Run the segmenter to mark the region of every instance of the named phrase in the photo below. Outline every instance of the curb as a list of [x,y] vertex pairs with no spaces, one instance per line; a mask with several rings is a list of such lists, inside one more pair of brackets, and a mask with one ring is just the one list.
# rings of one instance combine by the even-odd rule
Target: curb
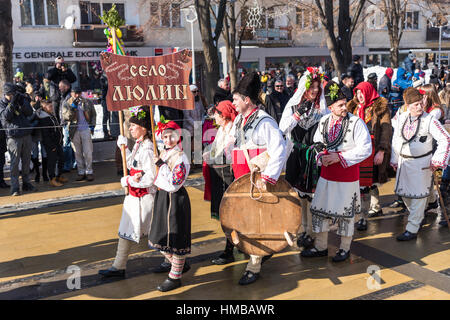
[[[119,189],[117,190],[105,191],[101,192],[85,194],[41,200],[35,201],[25,202],[9,205],[3,205],[0,209],[0,215],[14,213],[22,211],[29,210],[39,209],[63,205],[82,202],[83,201],[97,200],[117,197],[124,196],[125,194],[123,189]],[[189,179],[189,177],[184,186],[187,187],[197,187],[203,185],[204,181],[203,177]]]

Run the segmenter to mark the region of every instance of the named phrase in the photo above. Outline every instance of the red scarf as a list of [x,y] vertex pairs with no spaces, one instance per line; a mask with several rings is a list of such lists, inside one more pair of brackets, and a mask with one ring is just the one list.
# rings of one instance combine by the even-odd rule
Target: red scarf
[[354,89],[354,94],[356,97],[356,91],[359,90],[361,91],[364,97],[364,104],[360,104],[361,107],[360,107],[358,115],[361,119],[365,120],[365,112],[366,108],[372,105],[375,99],[377,99],[379,96],[373,85],[368,82],[360,82]]

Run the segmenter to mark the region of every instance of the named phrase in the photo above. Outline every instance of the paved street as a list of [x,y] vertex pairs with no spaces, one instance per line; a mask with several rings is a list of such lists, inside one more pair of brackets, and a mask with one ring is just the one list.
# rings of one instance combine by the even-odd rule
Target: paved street
[[[277,254],[263,265],[260,281],[246,287],[236,285],[244,270],[249,257],[235,250],[236,262],[223,266],[214,266],[209,263],[224,248],[224,239],[219,223],[209,217],[209,203],[203,200],[202,186],[195,182],[201,177],[201,172],[193,173],[188,190],[192,205],[192,254],[187,259],[193,268],[183,276],[183,287],[168,293],[160,293],[155,287],[165,279],[166,274],[152,274],[150,270],[162,261],[161,254],[149,249],[144,241],[133,249],[128,266],[126,279],[103,281],[97,274],[99,269],[109,267],[113,261],[117,244],[117,230],[120,219],[123,196],[118,195],[121,191],[116,179],[111,173],[114,168],[113,162],[97,163],[95,182],[79,184],[72,182],[64,189],[56,191],[38,185],[41,192],[14,198],[5,195],[0,198],[3,204],[21,198],[20,206],[25,206],[24,201],[33,201],[40,197],[67,204],[53,206],[31,202],[31,206],[38,205],[39,209],[16,211],[0,214],[0,299],[450,299],[450,233],[448,229],[439,227],[437,213],[430,213],[417,241],[402,243],[396,241],[394,236],[402,231],[406,222],[406,213],[398,214],[391,209],[385,209],[385,217],[371,218],[368,231],[363,233],[356,231],[351,260],[341,264],[331,263],[338,241],[337,236],[330,236],[329,258],[300,259],[298,247],[290,247]],[[81,271],[81,287],[78,291],[68,289],[67,280],[72,274],[66,273],[67,267],[77,265]],[[381,285],[377,288],[367,272],[369,265],[381,268]],[[389,182],[381,191],[383,204],[393,200],[392,191],[393,183]],[[103,193],[109,196],[88,201],[90,195]],[[72,197],[77,195],[81,200],[65,203]]]

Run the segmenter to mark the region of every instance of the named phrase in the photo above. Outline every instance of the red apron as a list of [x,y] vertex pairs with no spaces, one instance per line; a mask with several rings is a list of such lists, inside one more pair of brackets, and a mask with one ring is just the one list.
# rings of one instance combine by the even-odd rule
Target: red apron
[[[128,184],[129,194],[132,196],[140,198],[149,193],[147,188],[136,188],[129,185]],[[136,170],[132,168],[130,170],[130,176],[133,176],[138,173],[143,172],[142,170]]]
[[[242,176],[248,173],[250,173],[250,170],[243,151],[239,149],[234,149],[232,152],[232,167],[235,179],[237,179]],[[248,150],[249,158],[250,159],[266,151],[266,148],[262,149],[252,149]]]

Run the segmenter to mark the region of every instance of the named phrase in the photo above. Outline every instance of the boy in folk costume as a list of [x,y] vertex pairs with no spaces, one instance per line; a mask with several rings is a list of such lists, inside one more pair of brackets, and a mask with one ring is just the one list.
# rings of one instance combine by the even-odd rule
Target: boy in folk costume
[[[248,173],[255,168],[252,162],[259,158],[258,168],[263,168],[261,174],[261,178],[257,180],[256,185],[260,190],[266,190],[266,184],[269,183],[275,185],[280,175],[284,165],[286,153],[286,143],[278,126],[274,119],[256,105],[260,91],[261,82],[257,73],[253,72],[242,78],[237,87],[233,93],[233,104],[239,113],[235,120],[230,135],[235,138],[231,139],[233,149],[231,154],[232,158],[232,166],[235,180]],[[259,274],[263,260],[263,256],[250,255],[250,259],[245,272],[239,282],[242,285],[253,283],[259,278]],[[246,160],[250,159],[250,164]]]
[[297,243],[299,247],[310,248],[314,243],[311,219],[310,206],[319,175],[319,170],[316,165],[314,149],[310,149],[313,144],[313,138],[318,126],[321,117],[329,113],[324,96],[323,81],[323,73],[317,68],[308,67],[306,72],[299,81],[298,88],[294,95],[289,101],[284,109],[280,123],[280,129],[287,138],[287,153],[288,157],[286,165],[286,179],[295,189],[301,198],[303,231],[298,238]]
[[372,138],[373,152],[371,156],[360,164],[360,179],[362,210],[362,216],[356,225],[357,230],[362,231],[367,230],[367,218],[383,215],[379,201],[379,192],[378,187],[388,181],[388,170],[390,158],[392,137],[392,130],[390,112],[388,105],[388,101],[384,98],[379,96],[372,84],[368,82],[360,82],[354,90],[355,98],[347,103],[347,107],[348,111],[359,117],[366,123]]
[[166,123],[159,122],[157,132],[160,133],[164,144],[164,148],[159,157],[155,156],[154,161],[159,170],[155,179],[154,183],[158,190],[155,196],[153,212],[149,236],[149,246],[160,251],[171,264],[170,272],[167,279],[156,288],[163,292],[175,289],[181,286],[181,276],[184,270],[185,260],[185,256],[191,252],[191,211],[190,200],[187,191],[183,186],[188,176],[190,168],[189,160],[181,148],[180,142],[181,134],[181,129],[173,120]]
[[[121,221],[119,227],[119,241],[115,260],[112,267],[108,269],[99,271],[99,274],[105,277],[124,277],[126,265],[129,253],[132,247],[133,243],[139,243],[143,235],[148,235],[150,227],[151,212],[153,207],[154,196],[156,192],[154,181],[156,173],[156,167],[153,161],[154,154],[152,141],[150,140],[151,130],[150,112],[148,107],[135,107],[130,109],[133,114],[129,120],[131,137],[136,140],[132,152],[126,147],[127,168],[130,174],[121,178],[121,183],[123,187],[127,187],[129,192],[124,201]],[[119,136],[117,142],[119,149],[122,144],[127,146],[128,142],[126,137]]]
[[[405,232],[396,238],[400,241],[408,241],[416,238],[421,223],[424,217],[424,212],[427,202],[427,198],[432,190],[433,172],[439,168],[445,168],[448,164],[450,148],[450,136],[437,119],[424,111],[423,94],[415,88],[409,88],[404,91],[403,97],[409,111],[404,112],[392,122],[394,133],[392,145],[391,165],[397,170],[395,193],[402,197],[409,211],[408,222]],[[437,141],[437,149],[433,154],[433,139]]]
[[316,232],[315,247],[302,251],[301,257],[316,257],[328,255],[327,242],[330,225],[337,223],[338,227],[337,234],[341,236],[340,248],[332,261],[336,262],[345,261],[350,255],[350,249],[354,228],[354,215],[360,212],[359,163],[369,157],[372,152],[372,147],[370,135],[366,126],[362,119],[347,112],[346,105],[346,99],[336,82],[330,81],[325,88],[325,95],[331,114],[322,117],[314,137],[314,142],[324,144],[324,150],[318,154],[318,165],[322,166],[320,176],[311,205],[313,232]]

